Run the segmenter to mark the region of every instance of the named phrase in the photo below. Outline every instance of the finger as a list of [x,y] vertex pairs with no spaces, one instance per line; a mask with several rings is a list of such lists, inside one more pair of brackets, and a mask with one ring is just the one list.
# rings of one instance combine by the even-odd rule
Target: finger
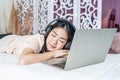
[[56,52],[54,56],[55,58],[63,56],[68,54],[69,53],[58,52],[57,53]]
[[60,52],[67,53],[70,51],[68,50],[63,50]]
[[67,55],[62,56],[63,58],[67,58],[68,57],[68,53]]

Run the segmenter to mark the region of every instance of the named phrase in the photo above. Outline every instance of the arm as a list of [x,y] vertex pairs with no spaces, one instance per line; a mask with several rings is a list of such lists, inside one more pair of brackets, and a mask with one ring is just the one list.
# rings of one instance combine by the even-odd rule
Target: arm
[[[63,56],[69,53],[67,53],[67,50],[58,50],[51,52],[46,52],[42,54],[34,53],[33,49],[31,48],[26,48],[22,51],[24,52],[20,55],[19,62],[18,63],[23,65],[24,64],[31,64],[39,62],[46,61],[53,58]],[[62,52],[62,54],[58,53],[61,52]]]

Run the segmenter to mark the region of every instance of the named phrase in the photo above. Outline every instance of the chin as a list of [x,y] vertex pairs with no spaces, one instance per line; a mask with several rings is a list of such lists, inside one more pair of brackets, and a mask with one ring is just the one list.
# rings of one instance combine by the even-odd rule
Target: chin
[[55,50],[53,49],[48,49],[49,52],[50,50],[50,52]]
[[51,48],[47,48],[48,51],[54,51],[56,49]]

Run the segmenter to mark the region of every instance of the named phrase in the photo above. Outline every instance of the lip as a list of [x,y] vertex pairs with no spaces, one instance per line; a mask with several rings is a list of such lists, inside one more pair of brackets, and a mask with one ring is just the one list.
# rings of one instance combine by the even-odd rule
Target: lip
[[56,47],[52,44],[49,44],[51,48],[55,48]]

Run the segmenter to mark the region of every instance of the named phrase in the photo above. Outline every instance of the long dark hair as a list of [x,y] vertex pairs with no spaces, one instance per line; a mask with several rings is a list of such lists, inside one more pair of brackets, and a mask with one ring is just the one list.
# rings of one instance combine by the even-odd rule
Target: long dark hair
[[63,48],[64,49],[65,49],[69,50],[74,36],[75,30],[76,30],[74,25],[70,22],[68,20],[62,19],[57,19],[55,20],[54,20],[47,25],[45,30],[46,32],[45,37],[45,41],[43,46],[41,52],[42,53],[47,51],[46,44],[46,40],[49,34],[52,30],[53,29],[57,27],[67,28],[66,29],[68,37],[68,38],[67,42]]

